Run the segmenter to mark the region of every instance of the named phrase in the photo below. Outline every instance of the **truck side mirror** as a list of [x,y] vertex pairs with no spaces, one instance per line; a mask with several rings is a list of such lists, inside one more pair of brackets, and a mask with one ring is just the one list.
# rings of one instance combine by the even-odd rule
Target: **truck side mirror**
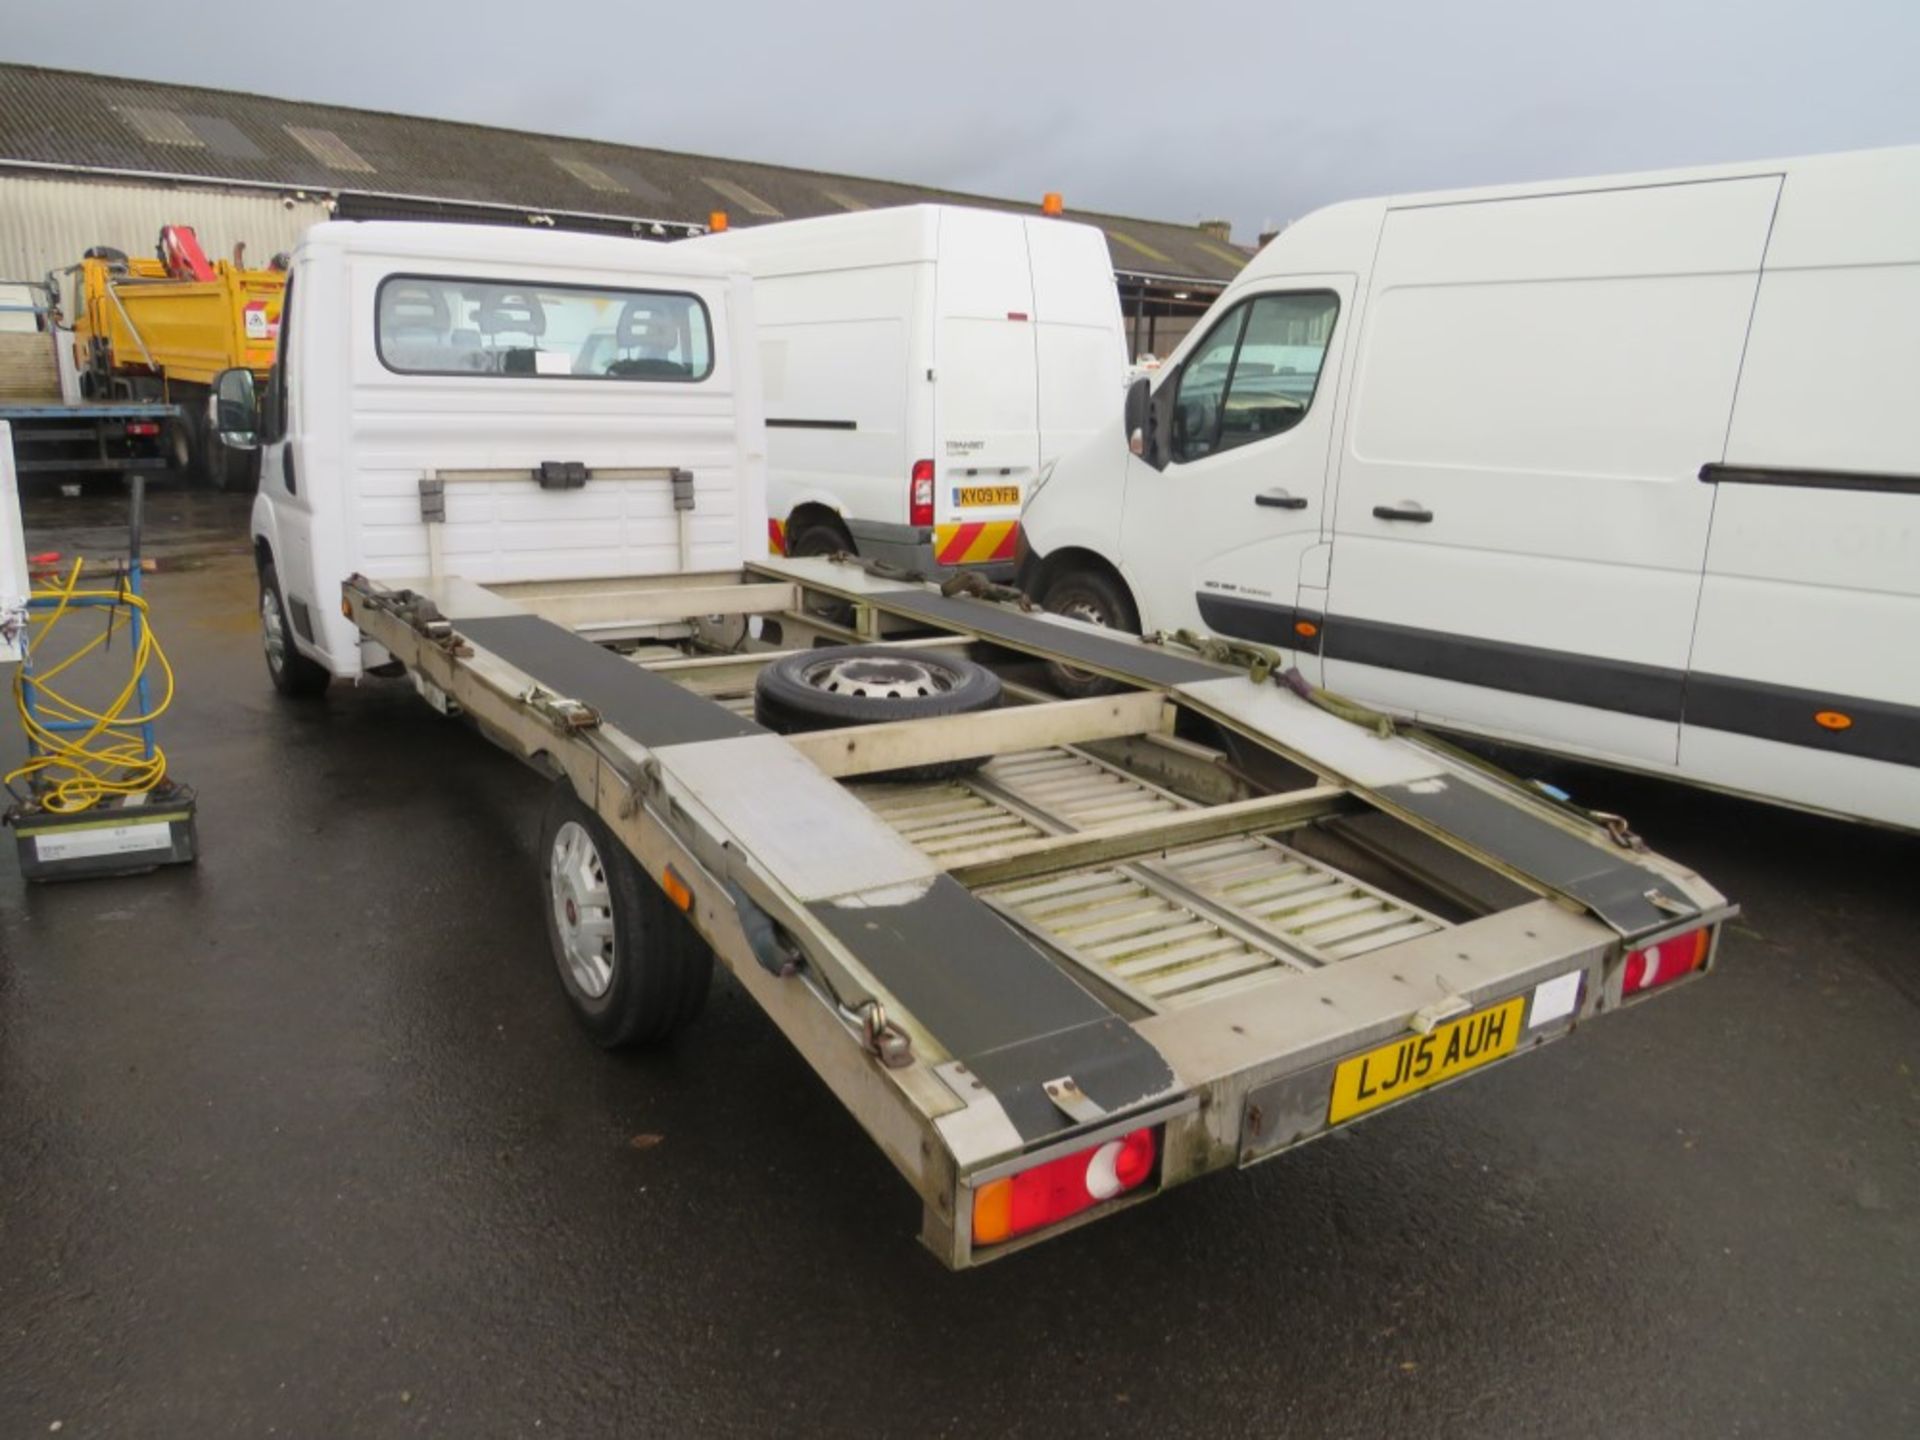
[[1146,456],[1148,449],[1148,430],[1151,420],[1150,387],[1148,379],[1143,376],[1136,379],[1129,388],[1125,399],[1124,414],[1124,427],[1130,453],[1137,457]]
[[228,448],[247,450],[255,448],[258,442],[258,401],[253,373],[243,366],[222,371],[214,379],[208,403],[208,429]]

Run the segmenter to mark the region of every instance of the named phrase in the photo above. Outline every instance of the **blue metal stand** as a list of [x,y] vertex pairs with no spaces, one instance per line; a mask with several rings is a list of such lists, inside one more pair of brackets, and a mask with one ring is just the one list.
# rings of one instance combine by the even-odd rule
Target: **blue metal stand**
[[[139,874],[162,866],[193,863],[197,856],[196,802],[192,789],[165,777],[154,789],[136,794],[108,796],[83,811],[51,812],[35,799],[9,807],[4,818],[15,833],[17,855],[24,877],[35,882]],[[142,548],[144,477],[132,475],[129,560],[113,595],[69,600],[69,608],[114,610],[143,595]],[[158,752],[152,714],[152,699],[143,668],[135,677],[135,700],[141,720],[132,724],[106,726],[104,732],[129,740],[137,734],[143,759],[152,761]],[[30,653],[23,657],[20,679],[23,704],[29,715],[50,733],[87,732],[95,722],[44,717]],[[136,654],[148,634],[144,608],[134,604],[130,609],[129,643]],[[30,597],[28,611],[50,612],[59,606],[59,598]],[[28,735],[29,755],[47,753]]]
[[[117,591],[136,598],[143,597],[141,556],[145,478],[137,473],[131,479],[129,558]],[[40,709],[31,653],[23,651],[20,676],[23,708],[34,723],[53,733],[84,733],[92,728],[93,722],[44,718]],[[108,732],[128,735],[137,730],[144,759],[151,760],[156,752],[155,727],[150,719],[144,719],[134,726],[108,726]],[[147,630],[144,609],[139,606],[130,606],[129,644],[136,654]],[[85,597],[67,601],[67,609],[119,609],[123,603],[118,597]],[[151,715],[151,700],[144,668],[136,677],[136,712],[143,717]],[[45,613],[61,608],[59,597],[39,595],[27,598],[27,611]],[[28,733],[28,752],[30,757],[46,753]]]

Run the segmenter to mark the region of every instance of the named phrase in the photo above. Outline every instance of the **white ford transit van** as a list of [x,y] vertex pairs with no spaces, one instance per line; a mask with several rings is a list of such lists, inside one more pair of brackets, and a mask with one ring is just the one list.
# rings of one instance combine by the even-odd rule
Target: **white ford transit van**
[[1920,184],[1920,148],[1344,203],[1310,215],[1272,241],[1102,435],[1058,464],[1025,510],[1021,584],[1053,609],[1147,631],[1190,626],[1279,648],[1314,681],[1417,720],[1842,814],[1920,828]]
[[1059,220],[951,206],[923,205],[764,225],[681,242],[680,249],[725,257],[753,274],[769,442],[770,545],[777,552],[804,556],[850,551],[934,578],[964,563],[1010,577],[1020,507],[1041,464],[1077,446],[1113,414],[1124,384],[1125,338],[1109,251],[1099,229]]

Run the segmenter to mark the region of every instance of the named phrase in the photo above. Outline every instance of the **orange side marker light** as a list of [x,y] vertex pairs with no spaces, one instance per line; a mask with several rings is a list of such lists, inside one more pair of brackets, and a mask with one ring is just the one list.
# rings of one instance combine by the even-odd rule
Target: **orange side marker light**
[[693,896],[690,889],[672,867],[668,866],[663,872],[661,882],[663,890],[676,907],[683,912],[689,912],[693,903]]

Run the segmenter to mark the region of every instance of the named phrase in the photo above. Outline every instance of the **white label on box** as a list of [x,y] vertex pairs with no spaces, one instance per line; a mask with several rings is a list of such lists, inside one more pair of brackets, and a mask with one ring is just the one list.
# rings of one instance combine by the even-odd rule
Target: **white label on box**
[[33,837],[37,859],[43,863],[74,859],[171,848],[170,823],[164,820],[65,831],[45,832]]
[[1535,988],[1528,1020],[1528,1029],[1538,1028],[1572,1014],[1578,1002],[1583,975],[1583,971],[1574,971],[1544,982]]

